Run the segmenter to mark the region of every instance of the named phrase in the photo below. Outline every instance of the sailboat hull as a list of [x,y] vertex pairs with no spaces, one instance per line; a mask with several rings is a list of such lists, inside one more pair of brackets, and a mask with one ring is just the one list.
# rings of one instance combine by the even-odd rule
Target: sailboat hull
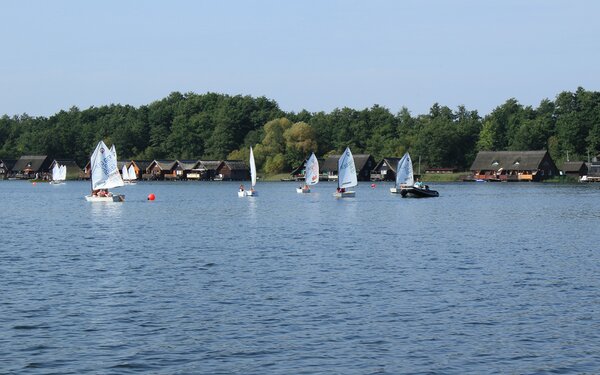
[[249,196],[258,196],[258,192],[257,191],[249,190],[250,191],[246,191],[246,195]]
[[296,192],[300,194],[306,193],[310,193],[311,192],[310,188],[296,188]]
[[347,191],[345,192],[336,192],[332,195],[336,198],[351,198],[355,197],[355,191]]
[[90,195],[85,196],[86,201],[91,202],[122,202],[126,199],[124,195],[116,194],[118,195],[114,195],[107,197],[90,196]]
[[238,191],[238,197],[244,197],[246,196],[246,192],[244,191]]

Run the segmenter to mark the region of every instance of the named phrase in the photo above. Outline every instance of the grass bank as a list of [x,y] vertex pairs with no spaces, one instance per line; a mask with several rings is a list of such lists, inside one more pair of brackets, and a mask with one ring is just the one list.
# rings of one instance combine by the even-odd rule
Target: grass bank
[[283,179],[290,179],[290,174],[288,173],[282,173],[280,174],[263,174],[259,175],[261,181],[280,181]]
[[423,182],[453,182],[462,181],[463,177],[464,177],[469,173],[465,172],[458,173],[443,173],[437,174],[433,173],[427,174],[421,174],[421,178]]

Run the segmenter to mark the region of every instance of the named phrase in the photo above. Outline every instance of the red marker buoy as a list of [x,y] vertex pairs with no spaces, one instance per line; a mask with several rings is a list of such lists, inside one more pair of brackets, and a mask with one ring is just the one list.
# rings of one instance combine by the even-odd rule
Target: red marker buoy
[[148,195],[147,200],[154,201],[155,199],[155,195],[151,193],[151,194]]
[[374,188],[376,187],[376,184],[373,183],[372,185],[371,183],[371,187]]

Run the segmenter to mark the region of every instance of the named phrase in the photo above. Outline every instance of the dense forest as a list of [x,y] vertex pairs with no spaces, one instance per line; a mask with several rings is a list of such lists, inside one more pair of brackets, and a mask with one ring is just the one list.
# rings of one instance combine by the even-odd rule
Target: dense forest
[[362,110],[348,108],[336,109],[329,113],[302,111],[298,113],[282,111],[276,102],[263,97],[234,96],[212,93],[202,94],[174,92],[164,99],[137,108],[127,105],[109,105],[81,110],[75,107],[48,117],[12,116],[4,115],[0,120],[0,158],[15,158],[28,154],[46,154],[56,158],[75,159],[81,166],[86,163],[97,142],[102,138],[107,143],[116,145],[120,159],[247,159],[249,145],[254,147],[258,167],[268,173],[284,172],[297,165],[313,151],[320,157],[339,152],[349,145],[354,153],[371,153],[377,160],[387,156],[400,156],[407,150],[429,167],[447,167],[468,168],[479,150],[533,150],[548,149],[556,162],[564,161],[569,154],[570,160],[586,160],[600,151],[600,93],[579,88],[574,92],[562,92],[553,100],[543,99],[537,108],[521,105],[516,99],[509,99],[485,116],[461,106],[454,110],[435,103],[426,114],[413,116],[406,107],[395,113],[378,105]]

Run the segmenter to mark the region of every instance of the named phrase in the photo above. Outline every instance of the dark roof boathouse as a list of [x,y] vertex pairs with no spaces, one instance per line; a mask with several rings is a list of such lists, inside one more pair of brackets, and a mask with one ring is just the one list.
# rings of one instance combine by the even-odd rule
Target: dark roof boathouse
[[401,158],[391,157],[386,157],[379,162],[373,169],[371,176],[371,181],[395,181],[397,170],[396,172],[398,162]]
[[249,179],[249,169],[247,165],[244,161],[234,160],[225,160],[220,163],[215,172],[215,180],[245,180]]
[[13,167],[13,172],[15,172],[17,178],[29,179],[34,178],[48,178],[49,168],[52,161],[47,155],[25,155],[27,156],[22,156],[18,159]]
[[480,179],[490,181],[540,181],[557,176],[559,172],[554,162],[547,151],[543,150],[539,151],[480,151],[477,155],[470,169],[475,179]]

